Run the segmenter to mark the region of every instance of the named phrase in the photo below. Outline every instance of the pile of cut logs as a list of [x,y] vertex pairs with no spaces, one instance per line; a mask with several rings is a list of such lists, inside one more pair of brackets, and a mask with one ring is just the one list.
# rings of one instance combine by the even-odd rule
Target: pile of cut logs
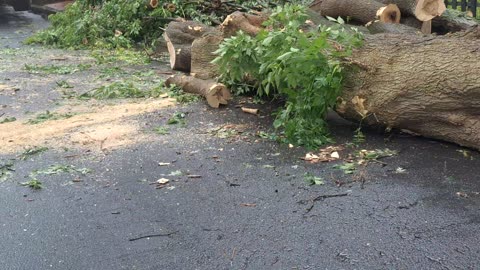
[[[453,142],[466,146],[480,149],[480,28],[477,21],[460,12],[445,9],[444,0],[315,0],[309,10],[310,20],[317,24],[332,24],[325,17],[340,17],[366,34],[364,45],[353,52],[351,59],[346,59],[347,65],[342,94],[338,99],[336,111],[345,118],[360,121],[364,124],[382,126],[388,129],[394,128],[429,137]],[[230,99],[230,93],[224,85],[214,79],[219,75],[217,67],[210,62],[216,57],[213,53],[225,38],[233,35],[239,30],[254,36],[262,29],[262,24],[269,14],[234,12],[218,27],[212,27],[189,21],[175,21],[170,23],[164,33],[168,48],[172,69],[185,72],[191,75],[173,75],[166,83],[180,85],[185,91],[204,95],[211,107],[217,107]]]

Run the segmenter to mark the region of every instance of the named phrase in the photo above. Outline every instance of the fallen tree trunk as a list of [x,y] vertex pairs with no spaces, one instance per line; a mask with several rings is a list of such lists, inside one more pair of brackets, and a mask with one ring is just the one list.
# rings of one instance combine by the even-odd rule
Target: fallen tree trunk
[[428,21],[433,19],[434,17],[439,16],[447,9],[445,5],[444,0],[381,0],[379,1],[385,4],[396,4],[403,13],[408,14],[415,16],[418,20],[423,21]]
[[386,23],[379,21],[377,21],[367,25],[367,29],[369,30],[371,34],[387,33],[398,34],[416,34],[420,33],[420,29],[417,29],[406,25],[400,24],[396,24]]
[[188,72],[191,70],[191,46],[194,40],[209,32],[215,31],[215,29],[197,22],[190,21],[180,22],[174,21],[169,23],[164,33],[164,38],[166,42],[170,58],[170,65],[173,70]]
[[344,18],[348,17],[363,24],[373,21],[377,18],[382,22],[395,23],[399,23],[401,15],[397,6],[393,4],[385,6],[383,4],[373,0],[323,0],[314,2],[310,7],[314,10],[321,13],[322,15],[336,18],[340,16]]
[[210,106],[214,108],[218,108],[220,104],[226,105],[231,98],[231,94],[225,85],[216,82],[212,80],[204,80],[184,75],[175,75],[170,77],[166,80],[165,85],[168,86],[175,85],[182,88],[186,92],[200,95],[206,98],[207,102]]
[[436,37],[421,37],[414,35],[393,35],[383,34],[366,37],[364,46],[353,53],[352,58],[361,65],[351,67],[345,76],[344,89],[336,110],[343,117],[360,121],[368,125],[380,125],[389,128],[405,129],[424,136],[454,142],[461,145],[480,149],[480,60],[480,27],[476,27],[467,33],[461,32],[453,35]]

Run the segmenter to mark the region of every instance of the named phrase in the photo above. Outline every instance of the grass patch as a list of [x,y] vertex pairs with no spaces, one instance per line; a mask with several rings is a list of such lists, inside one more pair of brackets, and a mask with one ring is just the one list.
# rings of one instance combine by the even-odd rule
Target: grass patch
[[55,164],[56,165],[52,165],[45,169],[41,170],[37,170],[33,172],[33,175],[53,175],[61,173],[79,173],[83,175],[85,175],[93,171],[87,168],[77,168],[73,165],[69,165]]
[[113,50],[93,50],[90,55],[96,59],[96,64],[102,64],[123,62],[130,65],[143,65],[147,64],[151,62],[150,58],[147,56],[145,52],[132,50],[133,49],[126,49],[120,48]]
[[310,173],[305,173],[304,175],[304,179],[307,184],[310,185],[324,185],[324,181],[323,178],[319,177],[316,176]]
[[183,104],[187,104],[197,102],[202,98],[198,95],[187,93],[186,93],[180,88],[176,86],[172,86],[168,91],[168,93],[169,97],[174,98],[175,98],[176,101]]
[[42,182],[37,179],[31,179],[28,181],[20,184],[23,186],[26,186],[31,188],[35,190],[43,189]]
[[26,64],[25,63],[24,68],[28,73],[33,74],[51,74],[64,75],[71,74],[89,69],[92,66],[87,64],[69,65],[43,65],[45,66],[33,64],[32,65]]
[[20,160],[25,160],[29,157],[37,155],[48,150],[50,148],[46,147],[33,147],[25,150],[19,157]]
[[8,123],[13,122],[17,120],[15,117],[7,117],[2,120],[0,120],[0,124]]
[[101,100],[108,99],[133,98],[141,98],[158,97],[165,92],[165,88],[161,86],[154,87],[147,90],[141,90],[132,82],[121,81],[117,82],[114,82],[110,84],[106,85],[100,87],[87,92],[79,96],[80,99],[88,99],[92,98]]
[[186,121],[185,120],[186,114],[181,112],[175,112],[172,116],[172,117],[168,119],[167,124],[170,125],[174,125],[178,124],[182,126],[184,126],[186,125]]
[[5,181],[13,174],[11,173],[15,171],[14,169],[14,165],[13,161],[10,160],[5,163],[0,163],[0,183]]
[[58,87],[68,89],[68,88],[72,88],[74,87],[67,82],[68,81],[62,80],[61,81],[57,81],[56,84]]
[[35,116],[35,118],[31,119],[30,119],[25,123],[33,125],[42,123],[48,121],[52,120],[56,120],[67,119],[75,115],[76,114],[71,113],[67,113],[63,114],[53,112],[53,113],[47,110],[45,113],[41,113]]
[[152,130],[157,134],[162,135],[166,135],[170,134],[169,131],[170,130],[166,127],[160,126],[161,127],[157,127]]

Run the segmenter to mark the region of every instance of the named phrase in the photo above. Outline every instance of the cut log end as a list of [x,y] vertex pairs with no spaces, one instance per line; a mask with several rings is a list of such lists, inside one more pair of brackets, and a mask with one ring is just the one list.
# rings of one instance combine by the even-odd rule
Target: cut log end
[[445,13],[446,8],[445,4],[443,0],[418,0],[414,13],[415,17],[421,21],[427,21],[431,20],[435,17],[442,15],[444,11]]
[[149,3],[150,8],[154,9],[158,7],[159,1],[157,0],[150,0]]
[[378,19],[382,22],[389,23],[400,23],[401,14],[400,10],[397,5],[393,4],[388,5],[381,8],[377,11],[377,15]]
[[226,86],[220,83],[216,83],[212,85],[211,85],[207,92],[206,91],[205,97],[209,105],[214,108],[218,108],[220,104],[225,105],[227,105],[229,100],[231,99],[231,96]]

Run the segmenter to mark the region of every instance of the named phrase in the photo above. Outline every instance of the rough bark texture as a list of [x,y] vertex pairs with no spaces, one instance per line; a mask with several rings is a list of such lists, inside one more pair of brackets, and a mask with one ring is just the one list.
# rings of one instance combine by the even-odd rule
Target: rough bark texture
[[410,26],[411,27],[416,28],[420,30],[422,26],[423,22],[421,21],[420,21],[413,16],[402,16],[400,23],[404,25]]
[[249,14],[237,11],[227,16],[227,17],[221,25],[220,28],[223,32],[225,37],[229,37],[235,35],[240,29],[247,34],[253,36],[257,35],[262,28],[262,23],[268,19],[268,15],[265,14],[260,16],[256,15]]
[[371,34],[387,33],[398,34],[419,34],[421,30],[406,25],[398,24],[385,23],[380,21],[377,21],[367,25],[367,27]]
[[208,34],[207,34],[202,37],[197,39],[192,43],[191,54],[191,75],[197,78],[204,79],[211,79],[216,77],[219,75],[218,66],[212,63],[216,56],[214,53],[219,47],[220,44],[223,40],[223,36],[221,32],[213,32]]
[[478,21],[472,18],[467,16],[466,13],[454,10],[448,9],[441,16],[437,17],[432,20],[432,26],[435,32],[442,33],[454,32],[463,31],[475,26],[478,25]]
[[432,19],[437,16],[441,15],[446,9],[446,7],[443,0],[381,0],[379,1],[385,4],[396,4],[400,9],[402,13],[409,14],[415,16],[418,20],[423,21],[427,21]]
[[391,128],[406,129],[424,136],[454,142],[464,146],[480,149],[480,60],[480,27],[475,27],[466,33],[461,32],[454,35],[437,37],[421,37],[413,35],[400,35],[384,34],[367,37],[363,47],[354,52],[352,58],[362,65],[352,66],[347,74],[341,101],[336,109],[343,117],[359,120],[365,117],[363,123],[371,125],[381,125]]
[[167,79],[165,83],[166,86],[169,86],[173,84],[182,88],[186,92],[200,95],[206,98],[207,102],[211,107],[218,108],[220,104],[226,105],[231,98],[231,94],[225,85],[212,80],[204,80],[184,75],[174,75]]
[[186,72],[190,72],[191,66],[191,57],[190,53],[192,44],[194,40],[209,32],[215,31],[214,28],[195,22],[190,21],[180,22],[173,21],[169,23],[164,33],[164,38],[167,42],[167,46],[170,58],[170,64],[172,69]]
[[349,17],[356,21],[360,22],[364,24],[374,20],[377,18],[384,22],[399,23],[401,15],[399,10],[396,5],[390,5],[386,6],[374,0],[324,0],[320,3],[316,2],[312,6],[314,10],[319,11],[322,15],[336,18],[340,16],[344,18]]

